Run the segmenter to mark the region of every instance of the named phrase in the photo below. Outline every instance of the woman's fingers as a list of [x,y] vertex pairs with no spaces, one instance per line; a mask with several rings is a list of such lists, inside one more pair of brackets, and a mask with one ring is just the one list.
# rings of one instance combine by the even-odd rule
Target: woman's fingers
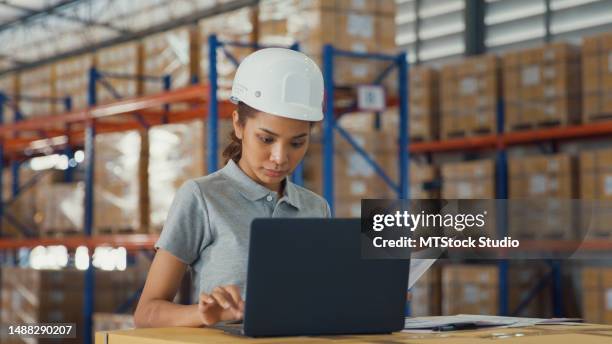
[[243,318],[244,303],[240,296],[239,288],[235,286],[228,286],[224,287],[218,287],[213,290],[211,294],[201,293],[199,298],[198,307],[205,325],[212,325],[220,321],[239,320]]
[[204,303],[205,304],[211,304],[215,302],[215,299],[209,295],[205,293],[201,293],[200,296],[200,301]]
[[213,291],[212,293],[212,297],[220,304],[223,309],[229,309],[231,308],[238,309],[238,305],[235,303],[233,298],[231,294],[223,288],[221,287],[216,287]]
[[243,301],[241,296],[239,287],[235,285],[230,285],[223,287],[223,289],[228,292],[231,296],[238,310],[239,310],[244,313],[244,301]]

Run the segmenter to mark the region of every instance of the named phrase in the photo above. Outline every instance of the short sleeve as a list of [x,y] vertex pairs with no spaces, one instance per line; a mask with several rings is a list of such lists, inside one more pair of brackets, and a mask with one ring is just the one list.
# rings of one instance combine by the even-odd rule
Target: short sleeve
[[211,239],[207,208],[197,183],[191,180],[183,184],[176,193],[158,241],[155,245],[156,249],[161,248],[169,252],[183,262],[190,265],[197,260],[202,249],[208,245]]
[[330,207],[328,202],[324,198],[325,213],[325,217],[327,218],[331,218],[332,216]]

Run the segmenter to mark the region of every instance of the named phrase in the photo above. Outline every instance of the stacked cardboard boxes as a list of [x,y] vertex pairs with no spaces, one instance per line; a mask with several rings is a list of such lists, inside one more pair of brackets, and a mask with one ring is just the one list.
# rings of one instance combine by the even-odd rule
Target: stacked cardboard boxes
[[[55,80],[55,92],[58,97],[70,97],[73,110],[80,110],[88,107],[89,103],[88,95],[89,77],[89,71],[93,65],[93,55],[86,54],[57,62],[54,66],[56,75]],[[57,112],[61,112],[66,110],[64,105],[60,104]]]
[[[352,217],[358,217],[361,213],[361,199],[370,198],[393,198],[397,197],[396,193],[389,187],[364,157],[353,148],[340,134],[336,133],[333,157],[334,161],[334,187],[337,216]],[[342,117],[338,122],[351,136],[355,142],[367,152],[371,159],[375,161],[393,181],[397,182],[397,147],[394,134],[386,130],[376,130],[373,126],[374,115],[370,113],[353,113]],[[312,142],[304,162],[304,172],[305,186],[318,194],[322,194],[323,179],[322,170],[323,157],[321,144]]]
[[36,204],[38,227],[41,236],[49,236],[76,233],[80,231],[83,226],[84,183],[80,182],[73,182],[71,183],[51,183],[37,187],[36,198]]
[[609,238],[612,234],[612,216],[610,212],[612,204],[612,150],[607,149],[584,152],[580,154],[580,197],[583,201],[583,209],[580,213],[581,217],[581,238],[591,239],[602,238]]
[[[187,86],[190,82],[191,75],[190,66],[190,32],[188,28],[180,28],[174,30],[147,37],[143,40],[144,57],[143,61],[144,65],[143,68],[145,76],[146,75],[159,77],[169,75],[171,79],[171,84],[172,88],[177,88]],[[155,94],[163,91],[163,85],[162,81],[148,81],[143,84],[144,90],[144,94]]]
[[498,268],[494,266],[449,265],[442,268],[442,315],[467,314],[495,315],[498,314]]
[[3,123],[9,123],[13,122],[14,115],[13,98],[17,93],[18,87],[17,83],[18,79],[14,73],[9,75],[1,76],[0,79],[0,91],[7,97],[4,101],[3,106]]
[[[531,317],[548,318],[553,316],[551,297],[551,285],[547,284],[535,294],[533,294],[538,283],[547,277],[549,270],[546,265],[539,262],[511,262],[508,272],[508,281],[509,285],[508,292],[508,304],[510,308],[510,312],[517,312],[516,315],[523,317]],[[530,297],[529,302],[524,303]]]
[[[193,122],[155,126],[150,130],[146,139],[137,131],[98,134],[95,139],[96,159],[94,166],[95,191],[94,196],[94,231],[99,234],[137,231],[160,230],[166,217],[176,191],[186,180],[207,174],[206,156],[208,144],[205,139],[206,125],[204,121],[197,120]],[[38,227],[43,235],[67,234],[82,231],[84,210],[83,209],[84,187],[83,182],[63,183],[60,174],[64,171],[53,171],[45,183],[39,182],[30,195],[25,193],[19,199],[30,200],[31,205],[26,205],[18,209],[31,209],[32,214],[20,216],[20,218],[34,219],[36,225],[28,226],[32,228]],[[218,168],[222,167],[224,162],[222,152],[229,142],[233,126],[230,120],[219,120]],[[143,143],[145,139],[150,140],[151,144],[144,148],[149,157],[143,157]],[[5,170],[5,190],[10,190],[8,170]],[[143,188],[149,194],[143,198]],[[9,210],[16,207],[22,203],[15,203]],[[143,173],[148,173],[147,178],[143,178]]]
[[505,127],[507,131],[519,130],[554,125],[566,125],[575,123],[579,121],[581,104],[580,79],[580,52],[576,47],[563,43],[555,43],[544,46],[506,54],[503,58],[505,110]]
[[[76,323],[78,339],[66,340],[62,343],[76,343],[81,341],[83,331],[84,271],[74,270],[40,270],[9,267],[3,269],[3,275],[1,293],[2,315],[1,324],[51,323],[63,322]],[[131,270],[121,272],[117,271],[97,271],[95,301],[94,310],[100,312],[113,312],[120,306],[141,287],[144,280],[144,273]],[[9,338],[0,338],[2,342],[9,342]],[[133,308],[127,310],[133,311]]]
[[585,322],[590,323],[603,323],[612,324],[612,269],[608,267],[587,267],[582,270],[582,307],[583,309],[582,316]]
[[94,199],[94,230],[99,233],[126,231],[133,231],[141,228],[140,207],[147,201],[141,202],[140,184],[141,172],[140,174],[142,154],[141,146],[143,142],[141,133],[137,131],[125,131],[127,132],[107,133],[96,135],[95,139],[94,186],[95,190]]
[[[499,313],[499,268],[494,265],[458,265],[443,266],[442,271],[442,314],[446,315],[459,314],[483,314],[495,315]],[[509,290],[508,306],[511,312],[516,311],[521,304],[531,294],[539,281],[546,276],[547,269],[541,265],[530,263],[518,263],[510,266],[508,274]],[[550,287],[545,287],[520,309],[519,315],[529,317],[551,317]]]
[[439,267],[433,266],[423,274],[410,290],[412,294],[411,305],[411,316],[433,316],[441,314],[441,270]]
[[432,68],[422,67],[411,68],[410,74],[409,97],[410,115],[409,132],[409,136],[412,141],[429,141],[438,138],[439,115],[438,84],[438,72]]
[[441,168],[442,182],[442,198],[449,199],[495,199],[495,169],[493,160],[479,160],[475,161],[442,164]]
[[[161,229],[168,213],[173,197],[180,186],[189,179],[203,176],[207,174],[207,160],[208,144],[205,138],[206,122],[197,120],[190,122],[156,126],[150,129],[149,134],[150,143],[149,150],[148,182],[150,203],[150,223],[153,230]],[[227,120],[219,120],[218,168],[223,167],[224,160],[222,156],[223,150],[229,142],[229,136],[233,129],[231,121]]]
[[[43,66],[21,72],[19,76],[20,94],[24,96],[46,98],[56,97],[53,89],[54,71],[52,64]],[[57,103],[50,101],[33,101],[25,99],[20,99],[19,103],[19,107],[24,117],[46,116],[55,114]]]
[[[372,166],[357,152],[352,149],[346,149],[337,148],[334,153],[334,189],[336,200],[336,215],[342,217],[358,217],[361,213],[361,199],[374,198],[395,198],[396,194],[391,189],[376,172]],[[309,154],[305,161],[305,187],[321,195],[323,183],[322,168],[322,154],[321,147],[316,145],[311,146]],[[383,151],[381,147],[369,146],[368,153],[385,171],[387,175],[391,175],[392,155],[388,152]],[[385,136],[377,133],[361,136],[365,142],[374,143]]]
[[[100,50],[95,55],[95,65],[99,72],[104,73],[104,72],[134,76],[142,73],[140,67],[142,59],[142,47],[141,43],[130,42]],[[142,93],[140,88],[142,84],[137,78],[117,78],[105,77],[106,83],[111,86],[112,90],[104,86],[99,82],[96,84],[97,104],[109,103],[121,98],[130,98]]]
[[496,133],[497,127],[497,117],[496,110],[500,92],[501,79],[499,59],[493,55],[483,55],[469,58],[460,63],[447,65],[442,68],[440,73],[441,107],[441,138],[446,139],[475,135]]
[[438,178],[436,168],[432,165],[425,164],[421,163],[411,162],[409,169],[410,179],[410,199],[433,199],[438,198],[439,190],[434,187],[434,184]]
[[[256,8],[248,7],[229,12],[204,20],[199,23],[200,48],[199,56],[200,80],[208,80],[209,72],[209,58],[210,54],[208,40],[210,35],[215,34],[219,40],[246,43],[256,42],[253,30],[255,18]],[[218,78],[217,80],[219,89],[218,94],[219,99],[229,99],[233,78],[237,67],[231,58],[227,56],[221,48],[217,50],[217,62],[216,66]],[[247,47],[239,47],[227,45],[223,48],[231,54],[233,58],[239,62],[250,53],[255,50]]]
[[[342,137],[336,135],[335,139],[334,162],[334,176],[336,203],[336,215],[358,217],[361,213],[361,199],[390,198],[397,198],[397,193],[386,184],[382,178],[368,162]],[[377,131],[373,129],[367,131],[362,129],[372,126],[361,126],[362,132],[349,129],[353,138],[383,170],[392,181],[397,184],[399,172],[397,146],[395,142],[395,135],[386,130]],[[440,192],[433,187],[437,177],[437,172],[434,166],[422,163],[411,162],[409,171],[410,195],[411,199],[435,199]],[[312,143],[304,161],[304,168],[305,187],[321,195],[323,184],[322,166],[323,162],[321,143]],[[361,120],[355,117],[355,123]]]
[[[324,44],[333,44],[336,49],[361,52],[395,53],[395,3],[391,0],[336,0],[292,1],[270,0],[261,2],[259,17],[260,28],[259,37],[262,43],[286,43],[299,42],[301,51],[313,58],[322,68],[322,52]],[[371,83],[388,64],[376,61],[342,58],[337,58],[335,62],[335,83],[340,84],[358,84]],[[397,82],[391,76],[385,85],[391,90],[395,90]]]
[[590,122],[602,119],[608,119],[612,117],[612,33],[607,33],[596,36],[584,38],[582,52],[582,65],[583,81],[582,85],[583,99],[583,118],[584,122]]
[[573,205],[569,199],[575,198],[577,192],[575,175],[576,171],[575,165],[571,156],[564,154],[558,154],[549,156],[538,156],[523,158],[514,158],[509,160],[509,195],[511,200],[520,200],[520,202],[511,202],[509,209],[510,214],[509,229],[511,236],[518,238],[532,238],[537,239],[544,238],[571,239],[575,238],[577,216],[575,215]]
[[[42,212],[36,200],[43,196],[44,191],[47,186],[60,180],[63,171],[56,170],[34,171],[24,164],[18,168],[18,178],[19,186],[23,187],[27,183],[32,181],[32,178],[37,178],[36,184],[32,187],[23,188],[19,194],[9,203],[5,204],[3,222],[3,230],[18,236],[22,235],[24,230],[29,231],[34,235],[42,220]],[[3,170],[3,199],[6,201],[13,198],[12,190],[13,178],[10,167]]]
[[472,199],[470,206],[472,213],[481,213],[486,208],[487,216],[482,231],[465,233],[463,234],[475,237],[485,236],[491,238],[497,237],[496,216],[494,209],[490,205],[489,200],[495,199],[495,166],[493,160],[477,160],[473,161],[450,163],[441,164],[442,187],[441,192],[441,198],[450,200],[457,199]]
[[[20,231],[7,219],[7,215],[19,221],[23,219],[22,211],[22,207],[17,203],[21,202],[15,202],[12,204],[5,203],[4,208],[4,215],[2,219],[2,228],[4,232],[16,234]],[[10,168],[4,168],[2,172],[3,173],[2,182],[2,202],[8,202],[12,197],[12,181],[11,172]]]

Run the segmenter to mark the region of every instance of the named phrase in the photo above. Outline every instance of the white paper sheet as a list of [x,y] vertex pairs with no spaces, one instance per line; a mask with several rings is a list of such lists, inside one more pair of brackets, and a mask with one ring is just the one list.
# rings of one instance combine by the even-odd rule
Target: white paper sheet
[[461,315],[447,316],[413,317],[407,317],[405,321],[404,332],[425,332],[429,331],[433,332],[442,327],[460,324],[472,324],[477,327],[522,327],[538,325],[553,325],[557,324],[572,325],[582,325],[578,322],[582,319],[576,318],[554,318],[550,319],[540,318],[532,318],[510,317],[499,316],[477,315],[473,315],[459,314]]

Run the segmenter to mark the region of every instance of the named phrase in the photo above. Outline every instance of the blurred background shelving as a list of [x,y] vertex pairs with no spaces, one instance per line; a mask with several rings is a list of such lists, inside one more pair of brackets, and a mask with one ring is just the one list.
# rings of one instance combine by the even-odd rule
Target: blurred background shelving
[[[382,171],[392,181],[403,181],[409,198],[503,198],[612,200],[612,0],[377,0],[218,0],[121,2],[110,0],[9,0],[0,2],[0,88],[2,187],[0,246],[1,322],[76,321],[82,330],[78,342],[91,342],[91,330],[132,326],[131,313],[144,281],[155,243],[176,189],[187,179],[207,174],[223,163],[219,157],[231,131],[229,93],[236,63],[259,45],[296,45],[325,69],[324,48],[327,44],[340,51],[394,56],[405,51],[409,68],[404,92],[395,69],[381,81],[388,103],[381,111],[361,111],[356,102],[356,85],[370,84],[390,66],[388,61],[336,56],[327,94],[333,89],[334,101],[328,112],[343,132],[326,132],[324,125],[314,128],[311,146],[303,165],[303,185],[331,198],[336,216],[359,216],[361,198],[398,198],[398,190],[379,176]],[[609,259],[563,261],[439,262],[413,288],[412,315],[428,315],[464,313],[583,317],[586,321],[612,323],[612,307],[607,300],[612,287],[612,266]],[[535,239],[510,220],[507,233],[532,245],[542,245],[554,235],[560,250],[584,236],[571,226],[543,227]],[[610,250],[612,219],[608,214],[595,214],[601,226],[587,236],[584,245],[597,252]],[[402,103],[408,104],[407,145],[399,145]],[[188,275],[175,301],[190,302]],[[217,38],[215,60],[211,61],[211,34]],[[324,157],[330,133],[335,142]],[[333,161],[333,171],[323,169]]]

